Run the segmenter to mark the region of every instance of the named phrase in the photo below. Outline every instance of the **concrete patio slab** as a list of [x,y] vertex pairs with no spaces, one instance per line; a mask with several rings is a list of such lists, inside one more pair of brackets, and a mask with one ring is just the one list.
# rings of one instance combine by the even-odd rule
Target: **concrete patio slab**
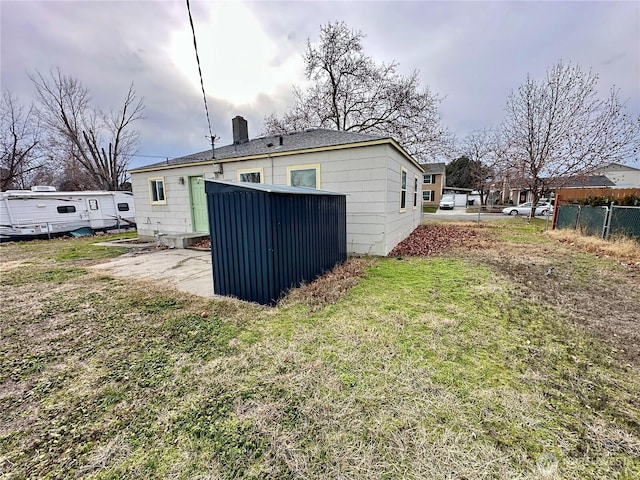
[[138,249],[105,263],[94,265],[91,269],[102,270],[106,273],[115,277],[136,279],[142,278],[171,286],[181,291],[205,297],[214,297],[213,278],[210,252],[187,249],[170,249],[158,250]]

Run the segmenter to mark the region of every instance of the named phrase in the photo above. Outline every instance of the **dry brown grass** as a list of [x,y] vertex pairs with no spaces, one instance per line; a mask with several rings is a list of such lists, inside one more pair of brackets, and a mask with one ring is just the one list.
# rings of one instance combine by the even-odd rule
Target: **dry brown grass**
[[[6,303],[0,311],[0,475],[18,478],[257,478],[300,479],[369,478],[444,479],[633,478],[640,470],[640,388],[637,365],[627,365],[625,354],[599,344],[588,332],[612,327],[588,323],[602,314],[616,318],[615,333],[629,327],[639,295],[621,296],[635,285],[640,269],[623,267],[545,236],[521,234],[513,241],[499,240],[509,229],[483,238],[481,249],[419,259],[351,259],[339,269],[291,293],[277,307],[269,308],[229,299],[210,300],[184,294],[158,284],[109,278],[80,265],[37,265],[6,258],[3,278]],[[611,337],[610,347],[625,345],[632,337]],[[550,279],[543,274],[551,261],[558,268]],[[611,284],[604,301],[595,293]],[[17,252],[24,262],[35,260],[24,252]]]
[[629,264],[640,267],[640,243],[627,237],[615,237],[609,240],[605,240],[592,236],[583,235],[573,230],[563,229],[557,229],[544,232],[548,237],[576,248],[582,251],[594,254],[598,256],[608,257],[622,261]]
[[298,303],[303,303],[309,307],[312,312],[318,311],[328,305],[334,304],[348,292],[352,288],[357,284],[363,271],[366,267],[371,265],[374,260],[371,258],[352,257],[347,261],[308,284],[304,284],[298,288],[291,290],[279,303],[281,307]]

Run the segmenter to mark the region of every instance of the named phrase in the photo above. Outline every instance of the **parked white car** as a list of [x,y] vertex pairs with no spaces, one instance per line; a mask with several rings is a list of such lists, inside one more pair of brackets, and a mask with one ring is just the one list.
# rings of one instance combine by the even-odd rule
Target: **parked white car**
[[[522,215],[529,216],[531,211],[532,206],[532,202],[528,202],[515,206],[510,206],[503,209],[502,212],[505,215],[509,215],[513,216]],[[540,203],[536,206],[535,213],[536,216],[545,216],[549,214],[553,214],[553,204],[547,202],[545,203]]]
[[444,210],[445,209],[454,209],[455,205],[455,197],[452,195],[444,195],[439,203],[439,208]]

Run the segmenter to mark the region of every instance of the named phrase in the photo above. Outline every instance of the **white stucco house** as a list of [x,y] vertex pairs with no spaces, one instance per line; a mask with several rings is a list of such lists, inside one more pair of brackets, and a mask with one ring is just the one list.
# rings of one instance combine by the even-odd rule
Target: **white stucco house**
[[385,256],[420,224],[421,216],[421,187],[424,169],[392,138],[365,134],[323,129],[311,129],[249,140],[247,122],[239,116],[232,120],[234,144],[215,148],[215,159],[210,150],[130,170],[136,213],[136,219],[139,236],[143,238],[171,235],[205,234],[209,231],[204,179],[214,179],[309,187],[347,194],[347,249],[349,253]]
[[633,167],[617,163],[611,163],[603,167],[596,169],[592,174],[605,176],[610,180],[618,187],[632,188],[640,186],[640,169]]

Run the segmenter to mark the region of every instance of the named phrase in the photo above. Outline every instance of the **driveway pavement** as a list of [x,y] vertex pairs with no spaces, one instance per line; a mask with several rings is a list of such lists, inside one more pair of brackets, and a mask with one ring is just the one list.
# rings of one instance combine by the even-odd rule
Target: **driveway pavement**
[[115,277],[136,278],[143,278],[172,286],[181,291],[205,297],[214,297],[213,278],[210,252],[187,249],[169,249],[159,250],[152,248],[138,248],[111,261],[93,266],[97,270],[102,270]]
[[[424,213],[422,218],[426,220],[444,220],[467,221],[478,221],[478,213],[467,213],[465,207],[458,207],[451,210],[443,210],[439,209],[434,213]],[[498,220],[506,217],[500,213],[480,213],[480,222]]]

